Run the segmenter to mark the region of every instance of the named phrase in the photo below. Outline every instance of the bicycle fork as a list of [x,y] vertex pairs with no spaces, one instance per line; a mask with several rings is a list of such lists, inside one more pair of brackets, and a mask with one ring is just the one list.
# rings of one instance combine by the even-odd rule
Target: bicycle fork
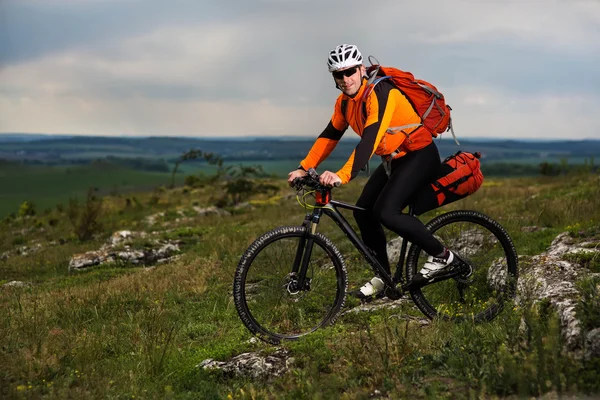
[[300,291],[310,290],[310,278],[306,277],[314,243],[314,237],[323,210],[317,210],[312,214],[307,214],[303,223],[302,226],[307,229],[306,234],[300,238],[296,252],[288,286],[288,291],[292,294],[296,294]]

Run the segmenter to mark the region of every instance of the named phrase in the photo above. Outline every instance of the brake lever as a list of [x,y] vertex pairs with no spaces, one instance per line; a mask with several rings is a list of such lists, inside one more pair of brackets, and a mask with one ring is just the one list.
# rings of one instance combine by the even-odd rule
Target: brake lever
[[[312,168],[307,171],[309,176],[317,182],[320,182],[319,175],[314,168]],[[331,186],[334,187],[339,187],[341,186],[341,182],[336,182]]]

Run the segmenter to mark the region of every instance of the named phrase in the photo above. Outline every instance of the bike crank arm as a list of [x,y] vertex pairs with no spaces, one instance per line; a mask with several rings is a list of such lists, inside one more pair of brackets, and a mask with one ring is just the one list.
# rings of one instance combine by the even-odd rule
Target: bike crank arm
[[435,277],[430,280],[426,281],[424,279],[419,282],[414,280],[406,284],[401,286],[402,290],[407,291],[419,289],[439,282],[454,278],[458,278],[459,276],[464,274],[464,271],[455,271],[444,275],[440,275]]

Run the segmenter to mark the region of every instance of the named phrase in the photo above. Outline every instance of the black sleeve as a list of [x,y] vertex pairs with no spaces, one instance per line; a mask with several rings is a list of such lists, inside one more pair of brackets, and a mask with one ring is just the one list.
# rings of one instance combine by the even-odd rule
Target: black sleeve
[[351,172],[351,179],[355,178],[363,167],[367,164],[373,153],[377,144],[376,141],[378,133],[381,127],[381,122],[387,106],[388,95],[393,86],[384,81],[374,87],[374,93],[377,97],[378,107],[378,120],[364,129],[361,139],[355,150],[354,160]]

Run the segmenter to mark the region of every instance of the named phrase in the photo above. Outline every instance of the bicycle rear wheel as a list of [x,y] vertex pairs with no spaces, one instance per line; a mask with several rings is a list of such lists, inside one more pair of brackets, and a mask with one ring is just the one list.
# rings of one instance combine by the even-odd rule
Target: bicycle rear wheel
[[[430,318],[468,319],[478,322],[491,320],[499,314],[506,299],[514,296],[518,274],[518,260],[516,250],[510,237],[503,227],[493,219],[479,212],[463,210],[458,210],[441,215],[431,220],[426,226],[444,245],[459,255],[472,269],[471,275],[460,276],[428,285],[410,292],[412,299],[420,310]],[[409,283],[427,260],[428,255],[414,244],[408,252],[406,271]]]
[[241,319],[247,328],[263,340],[276,344],[283,339],[296,339],[334,322],[344,304],[347,285],[347,273],[343,259],[339,251],[328,238],[319,233],[314,234],[314,242],[306,275],[308,285],[301,289],[296,288],[297,276],[292,270],[299,246],[303,246],[306,228],[299,226],[277,228],[261,236],[246,250],[237,267],[233,290],[235,305]]

